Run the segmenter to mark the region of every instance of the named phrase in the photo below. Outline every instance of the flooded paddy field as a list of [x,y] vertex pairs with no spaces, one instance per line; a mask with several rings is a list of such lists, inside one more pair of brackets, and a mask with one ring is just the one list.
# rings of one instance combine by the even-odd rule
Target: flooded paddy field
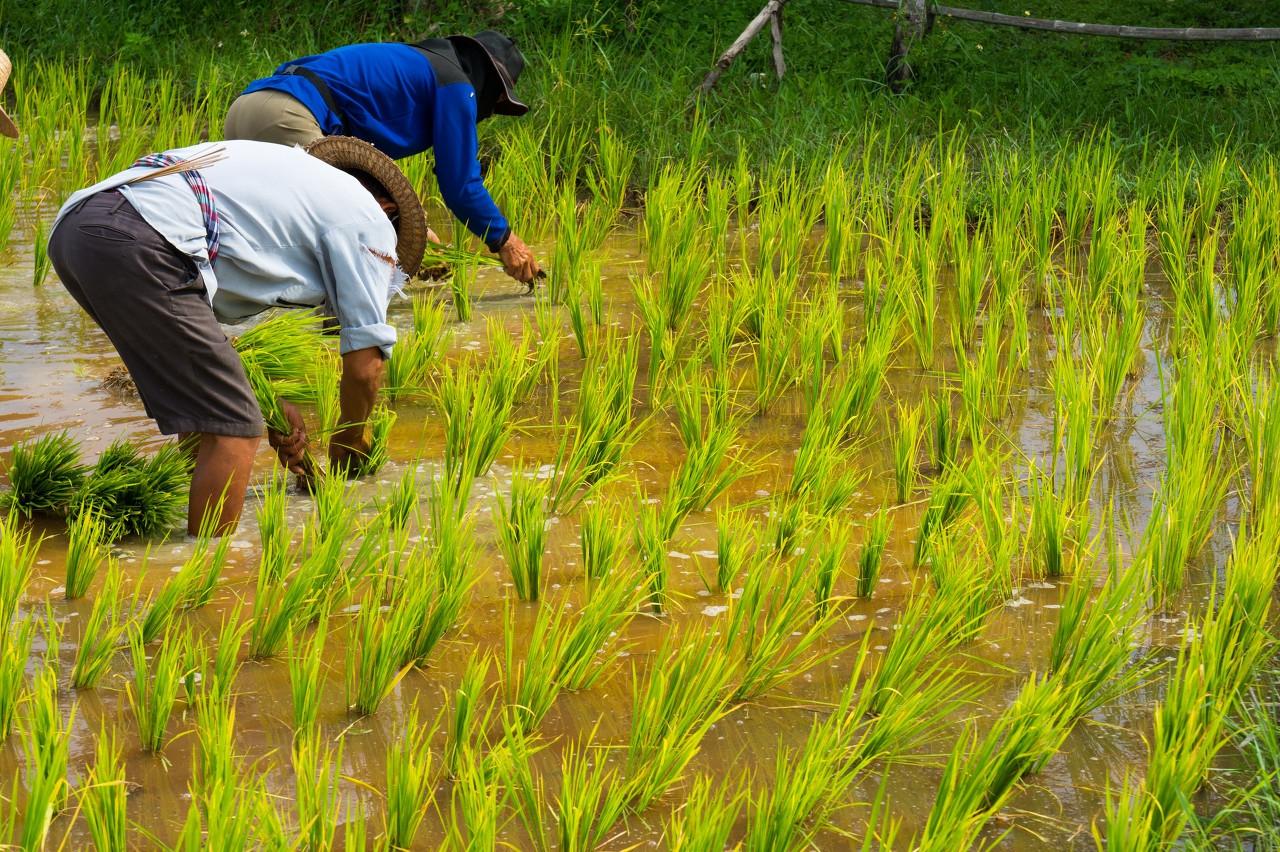
[[[210,542],[174,533],[115,540],[83,597],[67,601],[68,525],[60,516],[11,517],[4,535],[32,531],[32,577],[12,597],[31,634],[8,697],[17,714],[0,765],[13,784],[7,830],[27,833],[35,812],[49,815],[47,844],[78,848],[125,835],[130,848],[640,848],[1149,849],[1177,841],[1195,816],[1222,811],[1251,774],[1231,744],[1236,708],[1265,671],[1280,521],[1273,462],[1280,459],[1280,391],[1273,378],[1271,340],[1280,321],[1273,171],[1228,205],[1200,176],[1125,202],[1106,176],[1106,147],[1086,150],[1044,185],[992,179],[993,213],[969,215],[966,170],[941,143],[900,164],[897,187],[872,186],[854,158],[841,168],[669,166],[649,185],[643,209],[623,209],[627,174],[605,145],[582,159],[588,192],[550,182],[531,217],[550,276],[533,294],[457,250],[440,281],[413,283],[391,311],[403,340],[433,337],[393,400],[388,462],[375,474],[305,492],[283,482],[264,443],[244,519],[218,558],[208,595],[194,599],[186,565],[209,565]],[[0,265],[0,448],[65,431],[90,464],[120,437],[153,454],[162,446],[107,340],[52,277],[32,286],[42,225],[24,206]],[[81,647],[105,631],[112,639],[93,687],[74,686]],[[504,151],[503,171],[530,182],[541,153],[528,138]],[[49,765],[62,770],[37,810],[29,806]],[[126,835],[101,833],[108,813],[128,822]],[[313,436],[324,432],[323,414],[305,405]]]

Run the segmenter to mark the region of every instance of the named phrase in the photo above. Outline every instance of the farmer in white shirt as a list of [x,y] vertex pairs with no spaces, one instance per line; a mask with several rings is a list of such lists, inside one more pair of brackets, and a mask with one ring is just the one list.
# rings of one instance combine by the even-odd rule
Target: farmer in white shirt
[[[228,532],[237,523],[264,424],[240,361],[218,323],[236,323],[271,307],[325,307],[337,319],[342,363],[340,423],[355,424],[334,434],[329,447],[330,462],[344,470],[357,464],[368,452],[365,429],[396,334],[385,315],[389,298],[420,265],[426,238],[425,214],[415,192],[393,162],[370,145],[347,137],[325,137],[304,149],[251,141],[233,141],[190,147],[142,158],[134,167],[74,194],[61,209],[49,242],[50,259],[63,285],[111,339],[135,382],[146,409],[162,432],[198,438],[187,529],[196,533],[207,513],[219,511],[218,530]],[[268,433],[283,466],[302,474],[307,439],[299,413],[285,404],[293,434]]]

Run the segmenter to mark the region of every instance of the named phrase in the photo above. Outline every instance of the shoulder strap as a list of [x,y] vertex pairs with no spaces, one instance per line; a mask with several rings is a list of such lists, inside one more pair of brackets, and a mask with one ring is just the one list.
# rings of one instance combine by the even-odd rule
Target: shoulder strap
[[311,83],[317,91],[328,108],[336,117],[340,125],[339,134],[344,134],[346,122],[343,113],[338,107],[326,82],[318,75],[307,67],[292,64],[283,69],[282,75],[291,76],[299,76]]

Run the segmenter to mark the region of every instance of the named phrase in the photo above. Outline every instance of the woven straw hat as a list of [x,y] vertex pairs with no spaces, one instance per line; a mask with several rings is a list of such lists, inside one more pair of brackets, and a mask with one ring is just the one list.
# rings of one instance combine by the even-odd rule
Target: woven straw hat
[[[17,126],[11,117],[0,106],[0,135],[17,138],[19,134]],[[4,52],[0,50],[0,95],[2,95],[9,79],[12,67],[10,59]]]
[[417,194],[408,180],[392,160],[369,143],[349,136],[325,136],[305,146],[307,153],[341,170],[364,172],[383,187],[398,207],[398,218],[395,223],[397,235],[397,254],[400,267],[411,278],[418,273],[427,243],[427,225],[425,212]]

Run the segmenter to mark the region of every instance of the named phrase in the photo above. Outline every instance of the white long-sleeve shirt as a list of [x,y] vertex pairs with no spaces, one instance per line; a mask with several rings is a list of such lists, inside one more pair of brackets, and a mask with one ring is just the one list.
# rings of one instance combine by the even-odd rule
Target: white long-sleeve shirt
[[227,158],[200,169],[214,199],[220,221],[220,247],[216,261],[208,262],[204,220],[193,192],[180,173],[123,186],[125,182],[153,169],[131,168],[72,195],[62,207],[53,229],[69,209],[89,195],[118,187],[145,220],[174,247],[193,259],[200,271],[213,309],[220,322],[236,323],[272,307],[315,307],[325,303],[339,322],[341,353],[377,346],[389,355],[397,334],[386,318],[388,300],[405,279],[395,264],[397,234],[375,198],[353,177],[293,147],[236,139],[167,151],[183,160],[216,146],[225,146]]

